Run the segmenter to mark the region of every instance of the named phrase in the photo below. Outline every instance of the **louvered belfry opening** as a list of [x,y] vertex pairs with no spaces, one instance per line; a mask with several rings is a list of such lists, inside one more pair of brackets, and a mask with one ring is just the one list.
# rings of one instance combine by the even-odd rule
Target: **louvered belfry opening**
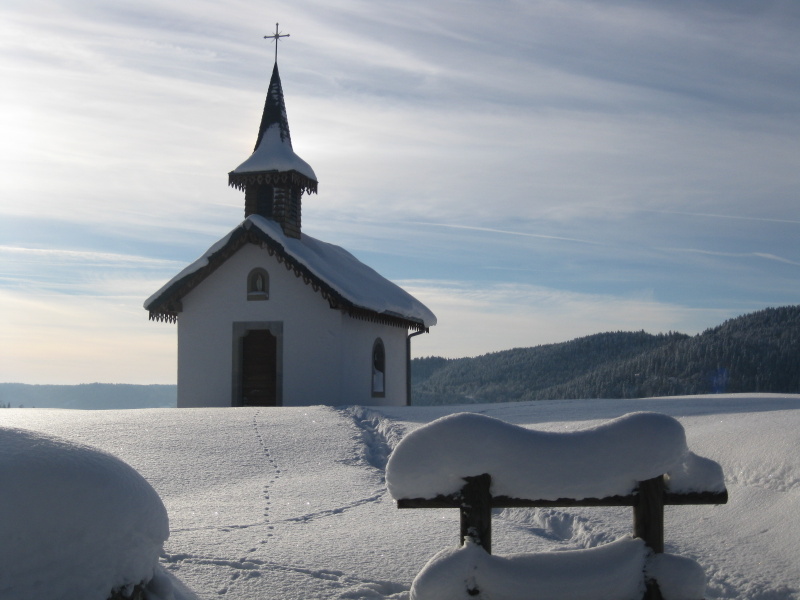
[[271,219],[273,215],[274,187],[269,184],[263,183],[248,186],[245,191],[245,218],[252,214],[258,214]]
[[276,62],[273,69],[253,154],[235,170],[229,173],[229,184],[245,192],[245,217],[256,214],[275,221],[280,224],[285,234],[290,237],[299,238],[301,234],[302,193],[317,193],[317,180],[312,168],[293,151],[281,82]]

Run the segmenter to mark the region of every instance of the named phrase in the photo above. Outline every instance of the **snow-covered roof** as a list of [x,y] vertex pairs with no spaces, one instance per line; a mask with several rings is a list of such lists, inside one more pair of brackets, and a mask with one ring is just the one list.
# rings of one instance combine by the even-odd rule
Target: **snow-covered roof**
[[386,322],[421,330],[436,324],[436,317],[427,307],[400,287],[382,276],[341,247],[321,241],[303,233],[299,239],[286,236],[278,223],[258,215],[251,215],[232,231],[213,245],[199,258],[183,270],[145,301],[144,308],[150,311],[152,319],[174,321],[180,311],[180,300],[235,252],[246,243],[264,244],[281,262],[286,261],[304,281],[331,303],[332,307],[344,310],[355,317]]
[[531,500],[544,500],[597,498],[630,495],[639,482],[667,474],[669,491],[676,493],[720,492],[725,490],[722,470],[718,463],[695,455],[687,447],[684,429],[676,419],[663,414],[639,412],[629,414],[588,429],[563,433],[532,431],[488,416],[470,413],[460,413],[441,418],[411,433],[398,444],[387,465],[386,475],[387,488],[395,499],[432,498],[458,493],[464,485],[463,478],[487,473],[492,476],[492,495]]
[[316,176],[311,166],[297,155],[293,150],[291,140],[282,138],[279,124],[272,124],[265,131],[260,144],[250,157],[231,172],[237,174],[271,171],[296,171],[312,180],[316,180]]

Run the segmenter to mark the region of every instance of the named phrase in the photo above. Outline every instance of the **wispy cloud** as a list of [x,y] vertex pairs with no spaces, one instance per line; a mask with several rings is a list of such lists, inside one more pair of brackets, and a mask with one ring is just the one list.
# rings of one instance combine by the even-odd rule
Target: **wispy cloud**
[[800,224],[800,219],[784,218],[773,218],[750,215],[722,214],[715,214],[668,210],[660,210],[644,209],[648,212],[706,218],[713,219],[725,219],[758,222],[792,224]]
[[173,327],[159,327],[147,322],[144,310],[114,298],[52,294],[34,297],[29,294],[0,289],[0,312],[7,317],[0,331],[0,381],[11,382],[66,384],[93,382],[174,383],[176,370],[176,335]]
[[595,245],[605,245],[595,240],[589,240],[574,238],[551,235],[540,234],[528,232],[499,229],[495,228],[443,223],[421,222],[411,222],[411,224],[433,227],[438,227],[471,231],[476,231],[506,235],[544,239],[564,241]]
[[76,264],[87,266],[127,267],[164,269],[180,266],[182,262],[135,255],[120,254],[98,251],[83,251],[58,248],[32,248],[0,245],[0,260],[22,261]]
[[742,306],[704,309],[657,301],[646,293],[628,295],[584,294],[538,286],[505,284],[476,286],[470,282],[448,281],[404,281],[404,286],[433,308],[446,306],[446,314],[441,316],[438,324],[431,334],[414,339],[413,346],[415,356],[441,355],[451,357],[472,356],[511,348],[561,342],[599,332],[645,330],[651,333],[674,331],[694,334],[741,313]]
[[[43,319],[24,323],[45,338],[46,322],[62,341],[47,356],[41,346],[26,355],[25,380],[36,381],[81,337],[80,324],[94,346],[103,346],[102,335],[90,324],[102,322],[110,338],[125,339],[129,326],[166,344],[160,352],[134,333],[127,347],[143,372],[162,372],[145,357],[174,353],[174,329],[149,327],[140,302],[242,219],[242,194],[227,187],[227,174],[251,151],[272,61],[272,45],[262,37],[278,22],[292,36],[281,44],[279,59],[295,149],[320,176],[320,194],[303,200],[304,231],[345,247],[394,280],[427,279],[414,286],[440,316],[440,325],[426,338],[444,355],[550,341],[612,328],[697,330],[740,311],[796,301],[800,131],[800,60],[800,11],[791,3],[518,2],[468,3],[451,0],[378,3],[362,0],[279,0],[268,5],[251,0],[101,2],[77,0],[2,5],[0,116],[0,289],[12,314],[39,314]],[[468,333],[475,324],[487,325],[484,349]],[[0,329],[22,337],[26,332],[7,318]]]
[[[65,296],[83,298],[88,302],[96,305],[104,301],[109,302],[108,309],[116,313],[121,306],[127,306],[129,311],[138,313],[140,319],[147,315],[141,308],[144,299],[185,265],[179,261],[97,251],[84,251],[55,248],[31,248],[8,246],[0,246],[0,288],[27,299],[34,305],[28,311],[56,314],[60,309],[43,310],[42,306],[49,304],[59,305]],[[79,325],[73,324],[76,336],[80,336]],[[54,320],[53,326],[65,327]],[[18,329],[19,323],[15,320],[13,329]]]
[[726,252],[696,249],[682,248],[666,249],[668,250],[692,254],[697,254],[730,258],[754,258],[786,264],[794,266],[800,266],[800,262],[788,259],[783,257],[768,253],[760,252],[749,252],[745,253],[739,252]]

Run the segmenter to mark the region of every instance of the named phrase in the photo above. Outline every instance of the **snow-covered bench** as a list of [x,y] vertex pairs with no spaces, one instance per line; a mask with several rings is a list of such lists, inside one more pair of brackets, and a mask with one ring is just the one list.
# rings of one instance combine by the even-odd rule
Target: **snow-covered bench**
[[[546,599],[699,600],[704,593],[705,577],[700,566],[688,559],[664,554],[664,505],[723,504],[728,501],[721,468],[716,462],[697,456],[687,448],[684,429],[673,417],[652,413],[632,413],[590,429],[565,433],[533,431],[478,414],[460,413],[441,418],[409,434],[392,453],[386,468],[387,487],[400,508],[459,508],[461,515],[461,547],[438,553],[418,575],[412,587],[411,600],[489,598],[496,600]],[[532,507],[595,507],[600,506],[632,506],[635,536],[588,550],[491,557],[491,513],[493,508]]]

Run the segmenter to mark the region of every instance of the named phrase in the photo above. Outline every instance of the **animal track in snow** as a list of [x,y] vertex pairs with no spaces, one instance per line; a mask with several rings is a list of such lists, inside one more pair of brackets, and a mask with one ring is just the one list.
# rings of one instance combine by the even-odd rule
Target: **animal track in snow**
[[344,506],[331,509],[324,510],[295,517],[291,517],[284,520],[286,522],[305,522],[317,519],[340,514],[366,504],[380,501],[385,494],[384,490],[380,488],[374,495],[355,501]]
[[[259,419],[261,415],[261,411],[256,411],[253,416],[252,427],[266,461],[269,473],[268,480],[264,485],[262,489],[265,505],[263,516],[265,521],[269,522],[271,503],[271,487],[280,476],[281,472],[276,462],[272,456],[264,436],[261,431],[259,424]],[[273,526],[268,526],[269,532],[265,535],[268,538],[273,536],[272,530]],[[266,543],[267,540],[262,540],[261,543]]]
[[161,561],[165,568],[173,572],[178,572],[182,565],[210,565],[229,569],[227,584],[215,591],[218,595],[223,596],[233,591],[237,583],[262,575],[270,571],[279,571],[288,572],[327,582],[333,588],[342,589],[339,599],[363,599],[373,597],[402,599],[407,597],[408,586],[390,581],[369,579],[355,576],[338,570],[320,569],[249,558],[233,559],[210,557],[182,553],[180,554],[162,554]]

